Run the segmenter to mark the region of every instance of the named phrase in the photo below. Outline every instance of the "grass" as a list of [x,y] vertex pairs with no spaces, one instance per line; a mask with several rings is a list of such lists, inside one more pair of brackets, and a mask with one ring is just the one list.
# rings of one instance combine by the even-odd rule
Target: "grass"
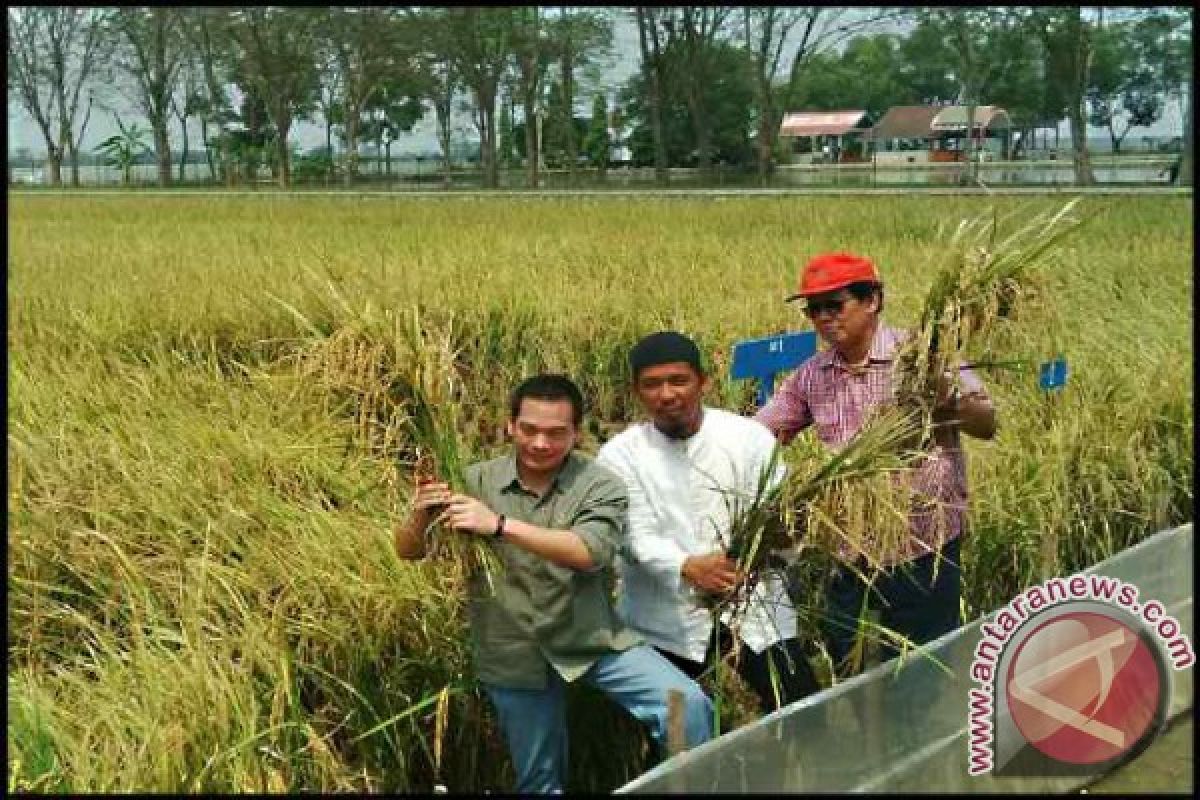
[[[875,257],[887,282],[886,320],[913,325],[939,262],[938,229],[996,206],[1003,212],[1057,209],[1057,198],[889,198],[611,199],[130,196],[13,196],[9,206],[8,512],[9,786],[16,791],[403,791],[508,787],[512,771],[465,654],[459,575],[440,561],[402,564],[391,551],[390,527],[407,506],[413,450],[405,404],[383,402],[387,381],[420,365],[386,360],[388,329],[363,324],[412,309],[450,359],[466,400],[453,410],[461,429],[453,445],[467,461],[498,453],[508,387],[535,369],[564,371],[579,379],[591,405],[583,446],[588,451],[638,416],[626,386],[625,353],[645,333],[672,326],[694,335],[719,369],[712,403],[749,411],[754,387],[728,381],[725,359],[733,342],[803,325],[784,302],[805,256],[843,247]],[[1191,200],[1185,197],[1088,197],[1077,209],[1084,222],[1039,288],[1041,302],[991,345],[997,358],[1068,358],[1072,377],[1062,393],[1044,395],[1029,370],[985,374],[1001,423],[996,441],[968,443],[972,507],[964,553],[966,614],[972,617],[1006,602],[1025,584],[1093,562],[1192,514]],[[645,744],[620,713],[584,690],[573,694],[572,788],[609,790],[646,766]],[[321,362],[322,342],[351,343],[356,356]]]

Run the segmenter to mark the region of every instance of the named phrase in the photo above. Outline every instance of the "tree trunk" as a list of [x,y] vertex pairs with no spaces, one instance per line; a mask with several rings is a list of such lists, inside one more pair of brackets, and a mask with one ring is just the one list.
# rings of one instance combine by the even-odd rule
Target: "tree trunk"
[[769,86],[764,96],[765,100],[760,101],[760,111],[758,131],[758,172],[760,184],[765,187],[769,184],[775,131],[774,119],[774,110],[769,99]]
[[1192,100],[1194,84],[1190,79],[1187,84],[1187,96],[1178,173],[1175,182],[1178,186],[1193,186],[1193,119]]
[[486,188],[498,188],[498,173],[496,139],[496,124],[495,115],[496,93],[494,88],[486,91],[478,95],[479,105],[477,112],[478,125],[481,141],[481,165],[483,173],[483,183]]
[[62,187],[62,156],[61,151],[55,146],[54,148],[48,148],[47,161],[50,172],[50,182],[53,187]]
[[442,153],[442,183],[444,189],[450,189],[451,183],[450,142],[451,132],[449,114],[450,107],[448,103],[444,111],[440,103],[435,106],[435,113],[437,117],[438,134]]
[[567,161],[567,187],[573,187],[575,180],[575,170],[577,158],[577,147],[575,136],[573,108],[574,103],[573,68],[573,56],[568,39],[564,50],[561,64],[562,76],[562,92],[565,110],[564,132]]
[[278,182],[281,189],[288,189],[290,185],[290,168],[287,138],[290,130],[291,120],[289,116],[282,116],[276,124],[278,134],[276,140],[278,167]]
[[181,151],[179,165],[178,182],[182,184],[186,179],[186,165],[188,154],[189,140],[186,122],[188,117],[185,115],[180,118],[181,126]]
[[359,158],[358,147],[358,135],[360,120],[360,113],[358,109],[347,107],[344,120],[344,127],[347,150],[346,151],[346,162],[343,182],[346,187],[352,187],[358,175]]
[[[657,49],[657,35],[648,28],[654,23],[647,19],[647,8],[637,7],[636,11],[639,34],[639,39],[649,90],[649,99],[651,123],[655,154],[655,173],[656,183],[661,186],[667,186],[669,179],[665,134],[661,105],[661,74]],[[653,52],[648,42],[649,37],[656,41]]]
[[166,116],[164,114],[159,120],[153,120],[153,133],[158,175],[158,186],[163,187],[171,186],[171,170],[172,166]]
[[1087,146],[1085,101],[1091,52],[1086,25],[1082,22],[1081,7],[1076,7],[1070,10],[1068,17],[1068,26],[1072,33],[1071,40],[1075,46],[1074,77],[1068,111],[1068,116],[1070,123],[1076,184],[1080,186],[1092,186],[1095,182]]
[[210,180],[214,182],[218,179],[215,165],[208,135],[208,119],[202,115],[201,120],[201,127],[202,143],[204,150],[206,162],[210,173]]
[[688,104],[691,114],[697,151],[697,166],[702,176],[711,177],[713,172],[713,161],[711,149],[711,132],[706,111],[702,100],[699,96],[699,89],[693,81],[688,92]]
[[523,110],[525,119],[525,143],[527,167],[527,186],[532,189],[537,189],[539,184],[538,159],[538,135],[535,106],[536,98],[531,88],[525,87],[522,93]]
[[1086,117],[1080,105],[1072,103],[1069,113],[1074,168],[1077,186],[1093,186],[1095,182],[1090,162],[1086,139]]
[[327,164],[326,179],[327,184],[333,180],[335,176],[335,172],[332,139],[332,124],[329,119],[329,114],[325,113],[325,137]]
[[71,172],[71,186],[75,188],[80,187],[80,171],[78,147],[74,141],[68,142],[68,157],[70,162]]
[[224,130],[219,130],[219,151],[221,154],[220,161],[224,179],[227,187],[231,188],[235,185],[237,178],[237,171],[234,164],[233,165],[228,131]]
[[966,133],[966,145],[964,149],[964,154],[966,162],[963,172],[962,184],[969,185],[974,184],[976,175],[975,162],[976,145],[975,122],[977,106],[973,90],[967,106]]

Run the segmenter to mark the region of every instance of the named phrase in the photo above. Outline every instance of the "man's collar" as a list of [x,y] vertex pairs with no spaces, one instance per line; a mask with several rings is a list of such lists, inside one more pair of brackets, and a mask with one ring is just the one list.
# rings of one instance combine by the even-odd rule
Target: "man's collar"
[[[500,471],[497,476],[500,491],[507,491],[515,488],[524,492],[531,492],[521,483],[517,463],[515,451],[505,458],[500,467]],[[577,457],[573,449],[567,455],[552,479],[547,489],[546,495],[557,489],[565,473],[572,469]]]

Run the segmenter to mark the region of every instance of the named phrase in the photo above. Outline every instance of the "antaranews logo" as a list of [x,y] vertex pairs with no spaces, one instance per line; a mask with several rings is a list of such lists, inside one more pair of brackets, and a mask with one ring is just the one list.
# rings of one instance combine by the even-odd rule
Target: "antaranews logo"
[[1091,776],[1100,774],[1141,752],[1161,732],[1169,705],[1171,672],[1190,668],[1195,660],[1190,640],[1158,601],[1139,602],[1139,588],[1112,577],[1079,574],[1050,580],[1023,592],[981,626],[981,638],[975,650],[970,677],[979,685],[971,689],[968,713],[968,771],[970,775],[1053,776]]

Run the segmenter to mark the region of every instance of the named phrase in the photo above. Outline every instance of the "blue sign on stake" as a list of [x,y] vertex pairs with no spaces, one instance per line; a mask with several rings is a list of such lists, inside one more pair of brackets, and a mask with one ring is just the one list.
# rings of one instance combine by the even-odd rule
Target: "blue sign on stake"
[[739,342],[733,346],[731,372],[731,379],[755,378],[758,382],[757,403],[761,408],[766,403],[773,391],[775,374],[793,369],[815,354],[817,347],[817,335],[815,331],[794,332]]
[[1043,363],[1040,368],[1039,387],[1048,391],[1061,389],[1065,385],[1068,375],[1067,360],[1061,356],[1053,361]]
[[[817,352],[817,335],[814,330],[794,333],[782,334],[734,343],[732,354],[731,377],[736,380],[752,378],[758,381],[756,402],[759,407],[764,406],[773,392],[775,377],[778,373],[794,369]],[[1039,372],[1039,387],[1046,391],[1055,391],[1065,386],[1069,374],[1066,358],[1061,356],[1054,360],[1042,363]]]

